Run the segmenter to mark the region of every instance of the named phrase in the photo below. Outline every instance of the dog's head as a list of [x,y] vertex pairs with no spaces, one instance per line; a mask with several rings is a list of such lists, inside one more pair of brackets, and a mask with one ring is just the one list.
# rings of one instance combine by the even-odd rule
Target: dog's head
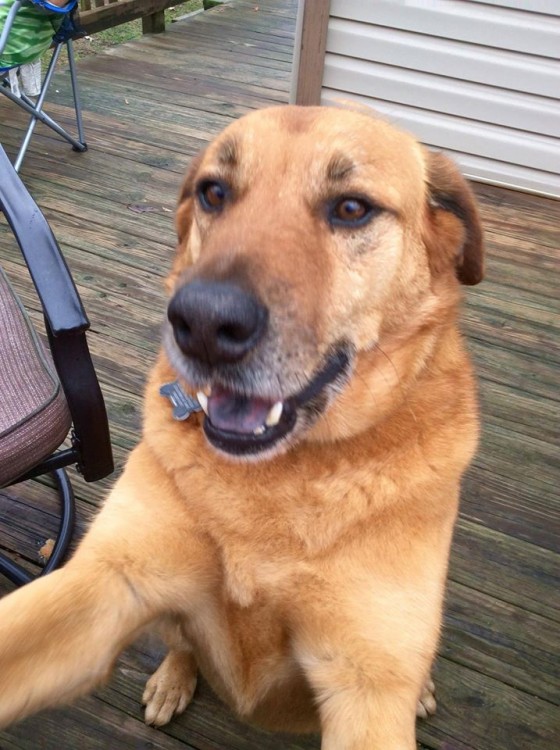
[[[410,136],[365,113],[331,108],[278,107],[250,114],[229,126],[193,163],[182,189],[177,215],[178,251],[169,281],[171,296],[163,341],[172,367],[198,394],[206,412],[203,428],[210,443],[225,455],[255,459],[273,456],[305,435],[319,434],[317,427],[332,402],[347,399],[359,365],[397,341],[404,341],[435,323],[443,307],[454,307],[459,283],[476,284],[482,276],[481,234],[473,196],[455,166],[441,154],[430,154]],[[339,429],[331,424],[327,435],[335,438],[351,433],[348,415]],[[351,405],[357,418],[362,407],[359,403]]]

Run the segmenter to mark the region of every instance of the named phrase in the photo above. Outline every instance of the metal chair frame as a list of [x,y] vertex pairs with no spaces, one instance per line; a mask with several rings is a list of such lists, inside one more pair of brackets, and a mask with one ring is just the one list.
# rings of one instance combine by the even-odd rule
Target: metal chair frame
[[[53,472],[61,495],[62,507],[59,534],[52,554],[41,575],[45,574],[60,564],[70,544],[74,523],[74,500],[72,488],[64,468],[75,463],[86,481],[91,482],[102,478],[113,472],[113,461],[106,409],[87,343],[86,331],[90,326],[78,293],[59,246],[46,220],[0,146],[0,210],[4,213],[17,241],[35,287],[44,312],[45,326],[53,360],[68,403],[73,425],[71,447],[59,450],[13,482],[14,483]],[[0,553],[0,571],[17,584],[27,583],[32,577],[26,570]]]
[[[54,43],[53,53],[47,69],[36,103],[22,91],[19,96],[12,93],[6,71],[2,73],[3,77],[0,83],[0,93],[31,115],[30,121],[23,140],[14,163],[15,171],[19,171],[33,134],[36,124],[40,121],[70,143],[74,151],[83,152],[88,148],[85,140],[75,60],[72,39]],[[77,130],[77,139],[42,110],[61,50],[64,44],[67,49]],[[0,56],[8,40],[10,32],[17,14],[23,5],[30,0],[16,0],[8,15],[0,37]]]

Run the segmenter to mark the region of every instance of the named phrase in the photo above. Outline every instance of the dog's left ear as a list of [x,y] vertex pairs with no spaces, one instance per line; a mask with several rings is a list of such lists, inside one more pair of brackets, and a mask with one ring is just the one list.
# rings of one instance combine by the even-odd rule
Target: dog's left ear
[[456,274],[461,283],[468,285],[478,284],[484,276],[484,258],[482,229],[475,198],[471,189],[455,164],[442,153],[426,151],[427,163],[428,201],[425,231],[425,238],[432,272],[436,274],[451,262],[454,263]]

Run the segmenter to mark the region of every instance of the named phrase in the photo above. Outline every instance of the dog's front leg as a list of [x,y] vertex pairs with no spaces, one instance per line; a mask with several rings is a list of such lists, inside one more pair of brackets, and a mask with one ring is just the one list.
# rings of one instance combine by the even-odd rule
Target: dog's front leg
[[311,670],[315,684],[318,697],[322,737],[321,750],[415,750],[416,688],[399,682],[396,676],[389,683],[378,676],[376,680],[360,671],[358,664],[354,670],[336,660],[329,664],[323,664]]
[[65,702],[92,689],[109,675],[114,660],[148,618],[148,610],[139,602],[126,580],[105,564],[90,565],[87,569],[71,563],[65,568],[29,584],[0,602],[0,728],[44,707]]
[[198,542],[174,494],[174,488],[143,445],[132,454],[124,473],[72,559],[64,568],[21,588],[0,601],[0,727],[46,707],[64,703],[92,689],[108,676],[119,653],[147,623],[173,609],[185,607],[196,593],[197,574],[204,565]]
[[321,722],[322,750],[416,750],[415,729],[417,705],[428,676],[436,645],[438,629],[438,607],[432,607],[414,618],[418,599],[398,590],[391,592],[391,606],[384,607],[374,606],[375,590],[381,600],[383,590],[375,586],[352,589],[348,580],[345,589],[340,581],[339,597],[325,585],[323,591],[318,591],[313,606],[306,610],[304,602],[296,616],[294,650],[313,691]]

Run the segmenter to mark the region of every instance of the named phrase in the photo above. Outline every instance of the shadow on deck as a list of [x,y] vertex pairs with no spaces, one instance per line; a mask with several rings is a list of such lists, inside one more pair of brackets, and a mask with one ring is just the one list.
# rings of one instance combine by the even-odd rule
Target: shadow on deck
[[[461,516],[453,548],[444,632],[436,672],[439,700],[438,715],[418,728],[424,747],[462,750],[553,750],[560,736],[559,690],[560,648],[558,461],[558,339],[559,203],[488,186],[476,186],[486,228],[488,255],[487,281],[466,295],[465,328],[481,379],[484,431],[480,452],[465,481]],[[167,33],[127,44],[81,62],[79,67],[89,152],[78,155],[39,127],[21,174],[50,221],[78,283],[92,324],[90,341],[108,404],[118,467],[139,435],[142,383],[157,348],[164,303],[162,284],[174,246],[173,213],[180,181],[191,156],[232,119],[253,108],[287,101],[295,19],[295,0],[238,1],[171,26]],[[186,714],[161,731],[143,725],[139,701],[145,681],[163,653],[157,644],[145,641],[123,654],[108,687],[66,709],[47,712],[0,734],[0,750],[194,749],[319,748],[319,739],[269,735],[239,724],[202,685]],[[21,550],[29,567],[36,565],[38,547],[54,530],[54,500],[47,486],[36,483],[0,494],[0,547]],[[11,154],[25,120],[0,103],[0,139]],[[94,486],[76,485],[81,526],[91,517],[109,482]],[[34,305],[15,252],[0,231],[0,262],[16,278],[25,300]],[[58,75],[55,115],[68,120],[69,86],[64,74]],[[0,581],[1,594],[10,589],[6,581]]]

